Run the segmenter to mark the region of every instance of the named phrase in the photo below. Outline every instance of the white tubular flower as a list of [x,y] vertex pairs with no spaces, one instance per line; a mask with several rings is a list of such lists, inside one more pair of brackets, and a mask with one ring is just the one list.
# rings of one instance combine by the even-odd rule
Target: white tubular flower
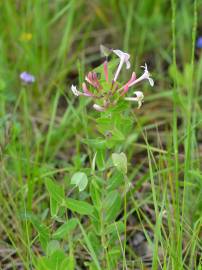
[[144,96],[142,92],[140,91],[136,91],[133,93],[137,96],[133,97],[128,97],[124,98],[125,100],[130,101],[134,101],[138,102],[138,110],[142,105],[142,103],[144,99]]
[[130,87],[138,83],[138,82],[142,82],[140,81],[147,79],[152,87],[154,86],[154,81],[150,76],[150,74],[147,67],[147,65],[145,62],[145,66],[140,66],[145,69],[144,70],[144,71],[143,75],[131,83],[129,86]]
[[84,94],[83,93],[79,91],[78,91],[76,86],[72,85],[71,88],[71,90],[75,96],[79,96]]
[[105,108],[97,104],[94,104],[93,107],[94,109],[100,112],[106,111],[105,110]]
[[121,70],[124,63],[126,64],[126,69],[129,69],[131,65],[130,64],[130,60],[129,62],[130,56],[130,55],[120,50],[113,50],[114,53],[120,58],[120,62],[115,74],[114,79],[114,81],[116,81]]

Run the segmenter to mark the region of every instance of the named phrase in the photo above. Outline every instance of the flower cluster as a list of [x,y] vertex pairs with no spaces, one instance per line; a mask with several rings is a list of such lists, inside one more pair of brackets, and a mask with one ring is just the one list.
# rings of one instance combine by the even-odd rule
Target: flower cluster
[[[130,97],[125,97],[131,87],[144,80],[148,80],[151,86],[153,86],[154,82],[149,73],[146,62],[142,68],[144,69],[144,73],[138,79],[133,71],[130,78],[127,82],[122,85],[117,81],[120,73],[124,65],[126,66],[126,69],[130,69],[131,66],[130,61],[130,55],[120,50],[109,49],[101,45],[101,52],[105,55],[106,59],[103,64],[103,75],[100,79],[96,72],[90,71],[85,78],[85,82],[83,82],[82,87],[83,91],[79,91],[76,86],[72,85],[71,89],[74,95],[79,96],[84,96],[92,98],[95,102],[93,108],[98,111],[104,111],[108,108],[115,105],[121,97],[122,98],[127,101],[134,101],[138,103],[138,108],[140,108],[142,104],[144,97],[143,93],[140,91],[135,91],[134,96]],[[108,57],[110,53],[115,54],[119,59],[119,63],[113,76],[110,80],[109,66]],[[87,82],[89,86],[85,83]]]

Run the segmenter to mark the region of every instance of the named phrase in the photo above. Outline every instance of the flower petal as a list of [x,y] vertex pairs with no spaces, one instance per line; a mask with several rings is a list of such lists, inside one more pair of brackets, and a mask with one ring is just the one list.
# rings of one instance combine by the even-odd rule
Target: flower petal
[[82,87],[83,91],[85,96],[90,96],[90,97],[94,96],[88,89],[85,82],[84,84],[83,82]]
[[126,62],[129,60],[130,56],[129,54],[117,49],[118,50],[113,50],[113,51],[118,57],[122,59],[123,57],[125,59],[125,63]]
[[130,69],[131,65],[129,61],[126,61],[126,69]]
[[138,101],[137,97],[125,97],[124,100],[131,101]]
[[99,88],[101,88],[100,84],[98,80],[97,75],[95,72],[89,72],[87,76],[85,78],[86,81],[94,87],[98,89]]
[[148,79],[151,86],[153,87],[154,85],[154,81],[150,76]]
[[108,82],[109,78],[108,73],[108,63],[106,60],[103,64],[104,72],[106,82]]
[[72,85],[71,88],[71,90],[75,96],[79,96],[84,94],[83,93],[79,91],[78,91],[76,86]]
[[113,50],[114,53],[120,58],[120,62],[117,69],[114,77],[114,81],[116,81],[121,70],[124,63],[126,64],[126,69],[129,69],[131,65],[130,64],[129,58],[130,60],[130,56],[129,54],[124,52],[120,50]]
[[137,101],[138,103],[138,110],[142,105],[142,103],[144,99],[144,96],[142,92],[140,91],[136,91],[133,93],[137,96],[135,97],[128,97],[124,98],[125,100],[130,101]]
[[93,107],[94,109],[100,112],[106,111],[105,110],[105,108],[97,104],[94,104]]
[[133,72],[129,81],[122,87],[121,88],[119,91],[122,89],[124,89],[121,95],[122,96],[128,91],[130,83],[131,84],[134,80],[135,82],[136,76],[135,72]]
[[29,73],[25,71],[20,74],[20,79],[25,83],[30,84],[35,82],[35,77],[31,74],[29,74]]
[[145,79],[149,81],[150,84],[153,88],[154,84],[154,80],[150,77],[151,75],[148,70],[147,68],[147,64],[145,62],[145,65],[140,67],[144,68],[144,72],[142,76],[141,76],[137,79],[131,83],[130,83],[129,87],[130,87],[142,81],[142,80],[146,80]]
[[138,99],[139,100],[143,100],[144,99],[144,95],[142,91],[135,91],[134,93]]

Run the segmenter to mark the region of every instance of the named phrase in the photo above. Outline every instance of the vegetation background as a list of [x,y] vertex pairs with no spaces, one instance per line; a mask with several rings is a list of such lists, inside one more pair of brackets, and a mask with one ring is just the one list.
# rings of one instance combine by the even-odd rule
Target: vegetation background
[[[97,113],[88,106],[88,100],[78,100],[72,94],[70,87],[72,83],[81,84],[85,73],[101,63],[99,47],[102,43],[110,48],[121,49],[131,54],[132,69],[140,71],[139,66],[147,62],[156,84],[152,89],[147,85],[142,86],[145,96],[145,102],[139,111],[131,104],[136,126],[121,147],[128,157],[129,175],[131,189],[127,199],[127,228],[126,265],[122,267],[122,255],[116,269],[202,269],[201,263],[202,186],[202,49],[195,47],[196,40],[202,33],[202,0],[180,0],[147,0],[143,1],[123,0],[51,0],[37,0],[19,1],[21,0],[0,1],[0,164],[1,185],[0,200],[0,269],[35,269],[33,265],[36,256],[42,254],[37,232],[30,222],[23,218],[23,213],[33,213],[47,226],[57,226],[52,220],[49,211],[49,195],[44,183],[47,176],[68,189],[72,173],[89,166],[89,149],[81,140],[90,136],[94,126],[88,119],[93,119]],[[74,261],[72,269],[97,269],[86,266],[92,257],[79,226],[71,236],[71,244]],[[19,78],[20,73],[25,70],[36,76],[36,82],[29,86],[23,86]],[[89,222],[77,214],[85,233],[91,229]],[[87,190],[84,196],[89,195]]]

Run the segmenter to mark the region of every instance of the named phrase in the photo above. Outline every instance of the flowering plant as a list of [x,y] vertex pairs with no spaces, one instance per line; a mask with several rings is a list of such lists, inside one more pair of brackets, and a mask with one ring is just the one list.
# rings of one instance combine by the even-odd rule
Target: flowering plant
[[[93,156],[89,158],[91,164],[85,163],[85,168],[72,167],[70,185],[74,187],[67,197],[66,191],[59,185],[50,179],[46,179],[46,186],[50,196],[50,210],[52,218],[58,220],[62,220],[63,224],[55,231],[51,233],[48,228],[43,229],[46,233],[47,237],[40,240],[46,250],[52,245],[51,237],[59,248],[61,239],[65,240],[65,236],[70,234],[69,240],[78,226],[84,237],[84,241],[90,251],[91,259],[90,261],[85,262],[89,269],[97,270],[106,269],[117,269],[117,266],[120,261],[120,255],[123,259],[123,269],[127,269],[126,255],[127,227],[127,197],[130,186],[129,180],[127,176],[128,170],[127,156],[122,151],[124,143],[129,136],[133,123],[133,119],[128,111],[124,109],[128,101],[136,101],[140,109],[144,98],[142,91],[135,91],[133,96],[127,96],[130,89],[138,83],[147,79],[152,87],[154,82],[150,75],[146,63],[143,67],[145,72],[137,79],[135,72],[132,72],[130,79],[126,82],[122,84],[118,81],[122,68],[130,69],[130,55],[120,50],[110,50],[102,46],[101,49],[106,58],[103,64],[95,70],[88,73],[82,85],[82,91],[79,91],[76,86],[72,85],[71,89],[74,95],[87,97],[93,100],[93,108],[100,112],[100,116],[95,119],[96,123],[96,131],[93,138],[82,139],[91,151],[87,152]],[[60,252],[60,255],[65,262],[66,268],[62,265],[63,269],[69,269],[64,252],[59,249],[54,252],[51,258],[41,257],[38,261],[38,269],[43,269],[44,264],[49,269],[50,260],[55,258],[56,252]],[[77,217],[79,215],[83,216],[91,223],[90,230],[86,234],[82,224]],[[66,208],[73,213],[73,217],[66,220],[64,212],[59,210]],[[119,61],[108,61],[109,54],[115,54],[119,59]],[[38,229],[39,225],[32,219],[33,225]],[[116,246],[119,238],[120,245]],[[72,260],[71,253],[68,259]],[[97,131],[103,136],[98,135]],[[70,262],[74,265],[74,261]]]

